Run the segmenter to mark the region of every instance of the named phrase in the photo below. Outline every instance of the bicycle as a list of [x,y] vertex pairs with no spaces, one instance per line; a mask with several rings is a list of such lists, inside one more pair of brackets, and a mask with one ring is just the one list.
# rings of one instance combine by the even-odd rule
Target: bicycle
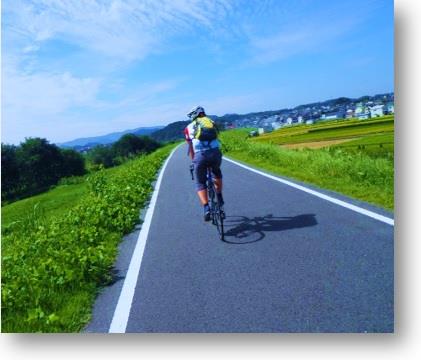
[[[216,226],[219,236],[220,240],[223,241],[225,236],[224,231],[224,220],[225,216],[216,197],[216,192],[215,185],[213,179],[211,168],[209,167],[207,170],[206,181],[208,196],[210,211],[210,213],[212,224]],[[193,171],[194,165],[190,165],[190,170],[193,181],[194,179]]]

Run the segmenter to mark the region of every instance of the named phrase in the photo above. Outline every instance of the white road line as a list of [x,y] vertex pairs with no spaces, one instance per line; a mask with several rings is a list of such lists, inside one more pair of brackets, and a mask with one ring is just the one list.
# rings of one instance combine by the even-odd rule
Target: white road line
[[125,333],[136,286],[139,274],[144,251],[156,203],[157,198],[165,169],[170,159],[178,146],[170,153],[170,154],[166,160],[158,177],[145,217],[141,230],[138,237],[137,241],[124,282],[116,308],[109,329],[108,333]]
[[240,163],[231,159],[224,157],[224,159],[239,166],[256,173],[274,180],[285,184],[300,190],[336,204],[354,211],[385,223],[394,226],[394,219],[389,218],[371,211],[365,209],[346,202],[332,197],[319,192],[283,179],[275,176],[273,176]]

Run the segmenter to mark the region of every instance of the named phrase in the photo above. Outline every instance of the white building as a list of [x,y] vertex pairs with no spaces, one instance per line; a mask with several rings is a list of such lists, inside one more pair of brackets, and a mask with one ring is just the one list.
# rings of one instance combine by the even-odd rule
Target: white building
[[378,117],[380,117],[384,115],[384,110],[383,112],[384,106],[382,105],[375,105],[370,108],[370,114],[371,118]]
[[338,118],[337,114],[327,114],[329,115],[325,115],[324,119],[327,120],[333,119],[337,119]]
[[260,135],[264,133],[264,128],[258,128],[258,134]]
[[357,115],[358,119],[363,120],[365,119],[369,119],[370,117],[370,112],[366,111],[364,112],[362,112]]
[[273,122],[271,125],[274,131],[275,130],[276,130],[282,127],[282,125],[278,122]]
[[366,112],[365,111],[365,110],[364,106],[360,103],[359,103],[356,105],[355,114],[358,118],[359,114]]

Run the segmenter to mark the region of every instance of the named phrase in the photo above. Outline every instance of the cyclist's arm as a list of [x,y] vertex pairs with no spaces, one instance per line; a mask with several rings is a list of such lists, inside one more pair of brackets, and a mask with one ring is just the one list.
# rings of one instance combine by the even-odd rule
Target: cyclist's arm
[[188,145],[188,154],[193,161],[194,158],[194,152],[193,148],[192,141],[190,138],[189,132],[187,126],[184,131],[184,133],[185,139]]

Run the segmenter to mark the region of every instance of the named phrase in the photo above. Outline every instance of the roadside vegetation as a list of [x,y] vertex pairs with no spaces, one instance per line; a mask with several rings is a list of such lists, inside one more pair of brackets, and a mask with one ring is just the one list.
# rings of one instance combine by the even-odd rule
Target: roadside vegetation
[[[377,205],[393,211],[394,181],[393,149],[391,153],[383,147],[378,155],[369,152],[370,146],[363,147],[361,143],[356,143],[354,147],[332,147],[316,149],[301,148],[295,149],[288,149],[273,142],[280,136],[276,132],[257,138],[249,138],[248,135],[251,129],[228,130],[221,134],[221,138],[225,155],[253,165],[265,170],[345,194],[351,197]],[[290,131],[299,132],[298,125],[295,129],[291,126]],[[365,140],[369,142],[374,140],[370,137]],[[386,134],[388,142],[391,134]],[[323,138],[318,136],[317,141]],[[291,139],[295,136],[289,134]],[[343,146],[351,143],[343,143]],[[281,143],[286,144],[282,139]]]
[[161,148],[149,155],[142,155],[112,169],[102,169],[84,177],[69,179],[52,191],[39,196],[2,207],[2,332],[76,332],[81,330],[89,321],[94,300],[99,288],[113,281],[112,268],[117,252],[117,247],[123,235],[130,232],[139,221],[139,210],[144,207],[152,189],[152,182],[166,157],[175,145],[173,144]]

